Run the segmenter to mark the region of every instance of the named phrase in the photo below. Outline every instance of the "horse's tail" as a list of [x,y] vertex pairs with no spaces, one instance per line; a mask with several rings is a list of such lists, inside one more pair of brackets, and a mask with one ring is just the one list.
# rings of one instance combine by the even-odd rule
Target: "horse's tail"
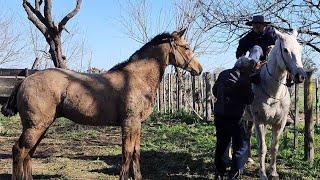
[[21,85],[22,81],[20,82],[14,87],[12,92],[5,105],[3,105],[1,109],[1,113],[5,116],[12,116],[16,114],[17,114],[18,110],[17,105],[17,94]]

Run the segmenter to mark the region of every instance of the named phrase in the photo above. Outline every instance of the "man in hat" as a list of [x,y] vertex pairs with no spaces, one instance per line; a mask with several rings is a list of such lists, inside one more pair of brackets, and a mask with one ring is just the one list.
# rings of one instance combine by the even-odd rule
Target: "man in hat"
[[213,87],[213,94],[216,98],[214,109],[216,132],[217,139],[216,143],[215,158],[216,174],[215,179],[222,179],[226,171],[227,165],[223,158],[228,146],[232,139],[232,145],[233,153],[232,157],[231,170],[229,174],[229,179],[238,179],[240,174],[242,171],[247,160],[248,147],[244,122],[241,120],[244,112],[245,106],[253,101],[253,93],[251,87],[251,80],[249,76],[254,70],[256,65],[255,61],[244,56],[239,58],[234,67],[223,71],[219,74],[218,78]]
[[[274,45],[277,38],[275,31],[273,27],[269,26],[270,22],[266,21],[263,15],[254,15],[251,21],[244,23],[249,26],[252,26],[252,30],[250,31],[243,37],[239,40],[239,44],[237,49],[236,54],[237,59],[242,56],[246,55],[247,52],[249,52],[249,57],[253,59],[257,62],[257,67],[258,69],[264,64],[266,63],[266,57],[270,51],[270,47]],[[254,83],[258,84],[260,81],[259,69],[255,76],[252,77]],[[287,86],[291,87],[292,83],[291,76],[288,76],[287,81]],[[293,124],[292,118],[288,115],[287,125]]]
[[242,56],[246,55],[247,52],[249,52],[249,57],[253,59],[257,62],[259,67],[260,61],[264,62],[266,60],[266,56],[270,47],[270,46],[275,45],[275,42],[277,38],[273,27],[269,26],[267,26],[271,23],[267,21],[265,21],[264,16],[260,15],[255,15],[257,16],[253,16],[251,21],[246,22],[246,25],[251,26],[252,26],[252,30],[242,38],[240,39],[238,49],[237,47],[236,55],[237,59]]

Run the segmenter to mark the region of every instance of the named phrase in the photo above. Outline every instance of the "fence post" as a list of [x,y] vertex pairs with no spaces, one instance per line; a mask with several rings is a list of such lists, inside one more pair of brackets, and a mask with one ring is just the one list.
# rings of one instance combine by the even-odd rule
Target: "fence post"
[[195,101],[196,100],[195,95],[195,76],[192,76],[191,78],[191,82],[192,96],[192,107],[195,111],[196,110],[196,106]]
[[198,110],[200,115],[202,116],[203,114],[203,104],[202,99],[203,101],[203,95],[202,90],[203,92],[202,83],[202,76],[197,76],[199,77],[198,81],[199,79],[198,84],[199,95],[198,99],[199,97],[198,104]]
[[183,109],[185,106],[184,98],[185,92],[185,77],[181,71],[180,78],[181,76],[179,85],[180,93],[180,109]]
[[304,103],[305,123],[304,142],[304,159],[309,161],[313,161],[314,159],[314,150],[313,139],[314,141],[313,135],[314,127],[314,123],[312,115],[312,100],[313,102],[312,95],[312,85],[311,81],[312,71],[308,71],[307,73],[306,71],[307,77],[304,83]]
[[205,88],[206,86],[205,93],[205,103],[206,119],[207,121],[211,121],[211,103],[212,95],[211,91],[212,87],[211,80],[211,76],[210,72],[206,72],[205,75]]
[[316,98],[316,103],[315,107],[316,115],[316,124],[320,124],[319,119],[318,113],[319,105],[318,106],[319,100],[318,93],[319,83],[319,79],[317,78],[315,78],[315,82],[316,92],[315,91]]
[[299,118],[298,119],[299,113],[299,109],[298,105],[299,97],[298,92],[299,94],[299,84],[295,84],[294,89],[295,91],[294,96],[295,94],[294,99],[294,107],[295,111],[294,122],[294,140],[293,145],[294,143],[294,149],[296,149],[298,144],[297,129],[297,122]]
[[172,75],[170,72],[168,75],[168,93],[169,103],[168,101],[169,112],[172,113],[172,93],[173,95],[172,90],[172,77],[171,79]]
[[176,78],[176,106],[177,112],[180,108],[180,88],[179,73],[177,69]]
[[167,80],[166,75],[165,73],[162,80],[163,82],[162,86],[163,84],[163,105],[164,113],[168,112],[167,111],[167,100],[166,96],[167,92],[166,89],[167,91],[166,86],[167,88],[166,83],[166,78]]
[[160,93],[159,89],[161,88],[158,88],[157,91],[157,99],[156,97],[157,105],[157,110],[159,113],[160,109]]

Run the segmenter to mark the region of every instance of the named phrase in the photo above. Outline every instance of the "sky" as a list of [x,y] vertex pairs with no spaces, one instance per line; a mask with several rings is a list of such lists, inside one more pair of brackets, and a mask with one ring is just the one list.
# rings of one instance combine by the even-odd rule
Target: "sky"
[[[67,29],[76,24],[80,30],[78,36],[85,38],[87,58],[82,64],[88,64],[89,54],[92,59],[91,66],[106,70],[123,61],[130,57],[135,51],[139,49],[142,45],[129,38],[125,33],[124,29],[120,24],[119,19],[120,15],[125,13],[123,8],[120,8],[119,2],[124,3],[119,0],[100,0],[93,1],[87,0],[83,0],[81,7],[80,12],[67,23]],[[13,25],[15,29],[26,32],[30,23],[22,6],[22,0],[0,0],[0,13],[11,14],[14,18]],[[234,56],[236,47],[231,47],[224,53],[198,57],[199,60],[205,71],[211,71],[218,67],[222,67],[227,68],[232,67],[235,60]],[[56,22],[61,20],[62,17],[72,10],[75,6],[75,0],[71,0],[67,1],[63,0],[53,0],[53,11],[52,13]],[[150,12],[158,12],[162,9],[169,9],[172,4],[172,0],[163,0],[155,1],[150,1]],[[31,67],[34,57],[29,56],[30,60],[18,64],[18,68],[24,68]],[[176,30],[171,27],[168,27],[158,31],[162,32],[172,32]],[[154,19],[158,18],[156,13],[151,13],[151,19]],[[24,40],[28,41],[28,37]]]

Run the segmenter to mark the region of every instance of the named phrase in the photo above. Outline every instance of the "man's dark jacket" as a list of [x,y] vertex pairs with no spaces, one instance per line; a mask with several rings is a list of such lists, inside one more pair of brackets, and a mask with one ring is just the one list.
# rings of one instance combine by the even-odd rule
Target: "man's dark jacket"
[[239,40],[239,44],[236,53],[236,57],[237,59],[242,56],[246,54],[246,52],[250,50],[254,45],[259,45],[262,49],[264,55],[259,59],[264,59],[265,61],[265,56],[269,45],[275,45],[275,42],[277,38],[274,28],[267,26],[263,34],[259,34],[255,32],[252,30],[242,38]]
[[[243,74],[238,75],[235,68],[229,69],[223,71],[219,74],[218,78],[213,87],[213,94],[217,99],[214,105],[214,112],[215,116],[223,118],[231,119],[236,120],[240,120],[243,115],[245,106],[252,103],[254,95],[252,91],[249,77],[246,75],[241,75]],[[233,78],[231,74],[232,74],[239,79],[236,82],[232,81]]]

